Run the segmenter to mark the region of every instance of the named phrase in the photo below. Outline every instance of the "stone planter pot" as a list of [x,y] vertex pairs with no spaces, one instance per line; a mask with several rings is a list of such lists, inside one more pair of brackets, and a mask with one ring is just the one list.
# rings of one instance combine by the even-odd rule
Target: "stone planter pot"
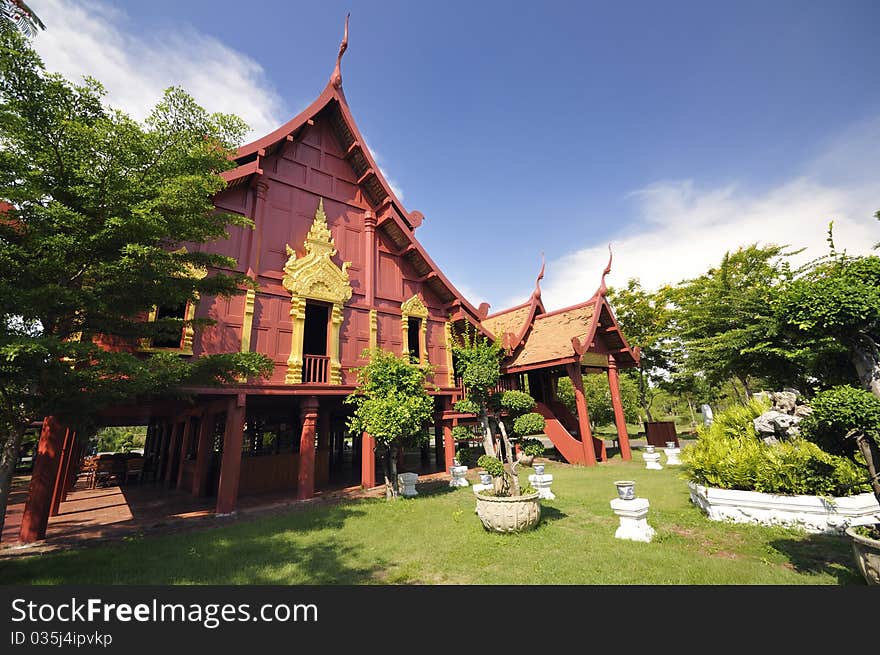
[[494,532],[507,533],[527,531],[535,527],[540,520],[541,510],[538,492],[526,495],[506,497],[476,495],[476,511],[481,521],[486,529]]
[[537,475],[543,475],[545,466],[544,464],[535,464],[534,466],[536,476]]
[[619,498],[623,500],[631,500],[635,498],[634,486],[635,482],[631,480],[621,480],[614,483],[616,487]]
[[492,481],[492,477],[489,473],[485,472],[479,472],[480,481],[481,485],[491,485]]
[[846,534],[850,537],[857,566],[866,581],[868,585],[880,585],[880,540],[874,539],[857,534],[854,529],[851,527],[846,529]]

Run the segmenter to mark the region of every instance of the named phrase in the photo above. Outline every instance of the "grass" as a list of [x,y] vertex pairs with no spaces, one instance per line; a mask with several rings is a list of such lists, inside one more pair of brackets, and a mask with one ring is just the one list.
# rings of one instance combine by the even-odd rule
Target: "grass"
[[[475,502],[471,488],[451,489],[444,484],[420,487],[420,497],[389,502],[375,499],[320,506],[239,521],[226,526],[162,536],[134,537],[113,544],[0,561],[0,583],[209,584],[449,584],[774,585],[863,584],[845,537],[809,535],[792,530],[710,522],[690,503],[687,487],[674,468],[648,472],[637,458],[629,464],[617,459],[590,469],[549,462],[545,472],[554,474],[555,501],[542,501],[542,521],[533,532],[504,536],[486,532],[474,512]],[[649,524],[658,531],[652,544],[615,540],[616,519],[609,506],[617,479],[635,479],[637,496],[650,499]]]

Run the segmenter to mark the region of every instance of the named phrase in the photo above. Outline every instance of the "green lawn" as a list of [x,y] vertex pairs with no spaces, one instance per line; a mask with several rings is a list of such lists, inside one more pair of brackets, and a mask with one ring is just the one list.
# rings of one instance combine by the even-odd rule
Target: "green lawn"
[[[378,583],[481,584],[863,584],[853,565],[849,542],[843,537],[806,535],[795,531],[710,522],[689,501],[687,486],[674,468],[648,472],[640,460],[629,463],[617,459],[590,469],[550,463],[546,472],[554,474],[555,501],[543,501],[542,522],[534,532],[515,535],[487,534],[474,512],[475,502],[471,488],[453,489],[438,484],[415,499],[358,501],[245,519],[222,527],[170,535],[130,538],[112,545],[0,561],[1,583],[224,584],[366,584]],[[651,501],[648,522],[658,531],[652,544],[615,540],[617,521],[608,503],[615,496],[614,479],[636,479],[636,494]]]

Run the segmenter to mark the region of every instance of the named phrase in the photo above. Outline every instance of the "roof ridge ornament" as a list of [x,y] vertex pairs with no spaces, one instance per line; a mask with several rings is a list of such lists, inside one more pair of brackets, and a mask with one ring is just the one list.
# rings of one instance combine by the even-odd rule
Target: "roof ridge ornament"
[[536,298],[540,298],[541,296],[540,282],[544,277],[546,261],[543,250],[541,254],[542,258],[542,266],[539,274],[537,277],[535,290],[532,295]]
[[609,242],[608,246],[609,254],[609,259],[607,264],[603,272],[601,279],[601,283],[596,295],[604,298],[607,292],[607,287],[605,277],[611,272],[611,268],[613,256],[611,245]]
[[341,59],[348,46],[348,33],[350,13],[347,13],[345,21],[344,36],[340,45],[335,67],[330,79],[331,84],[336,88],[340,88],[342,84],[341,65]]

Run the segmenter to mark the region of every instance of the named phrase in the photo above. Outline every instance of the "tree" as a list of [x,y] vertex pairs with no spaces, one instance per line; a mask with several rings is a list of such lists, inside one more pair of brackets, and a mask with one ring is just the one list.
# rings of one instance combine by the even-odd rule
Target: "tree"
[[[456,373],[460,375],[466,392],[465,398],[455,404],[455,410],[478,415],[483,429],[484,454],[478,461],[478,465],[482,466],[495,477],[500,477],[499,492],[504,495],[520,496],[520,488],[517,470],[518,462],[501,413],[506,411],[513,420],[524,419],[519,426],[522,431],[531,433],[538,427],[537,418],[543,429],[543,417],[529,412],[535,405],[535,401],[528,393],[517,391],[496,392],[496,387],[501,376],[501,361],[503,350],[498,341],[491,341],[468,326],[460,340],[452,346]],[[495,446],[493,424],[497,426],[501,439],[499,447]],[[493,463],[488,469],[486,463],[493,458]]]
[[608,298],[622,331],[631,347],[638,347],[640,351],[640,366],[635,372],[638,384],[639,400],[648,420],[652,422],[651,406],[657,385],[675,368],[673,357],[673,341],[670,335],[670,328],[672,316],[669,306],[670,287],[664,287],[654,293],[643,289],[638,278],[631,278],[624,289],[609,289]]
[[762,247],[755,244],[725,254],[719,266],[694,279],[685,281],[676,287],[671,295],[674,307],[672,328],[678,332],[683,350],[680,360],[687,370],[704,375],[708,384],[716,388],[732,377],[742,385],[746,401],[752,396],[752,378],[764,378],[776,385],[789,384],[791,380],[802,379],[802,368],[788,346],[780,340],[772,306],[778,286],[791,275],[783,247],[774,245]]
[[424,425],[432,419],[434,403],[426,388],[427,379],[433,369],[411,362],[407,355],[399,356],[379,349],[363,353],[371,361],[357,370],[357,389],[347,397],[345,402],[356,406],[348,422],[349,428],[356,433],[367,432],[383,450],[384,473],[387,499],[397,498],[398,492],[396,460],[398,449],[411,445],[419,445],[429,440]]
[[[615,423],[615,419],[608,380],[605,375],[585,375],[583,379],[584,392],[591,423],[593,427]],[[626,422],[636,424],[639,420],[640,400],[638,382],[629,376],[620,376],[619,383],[622,405]],[[561,377],[557,383],[557,396],[569,409],[573,414],[577,413],[574,389],[573,384],[569,377]]]
[[865,389],[880,397],[880,256],[851,257],[835,250],[831,231],[829,227],[830,252],[828,256],[812,262],[797,272],[794,278],[782,288],[774,305],[778,319],[783,329],[809,349],[816,350],[830,339],[848,354],[852,371]]
[[0,33],[5,32],[20,31],[24,36],[33,37],[36,33],[37,29],[41,29],[45,30],[45,26],[40,19],[35,13],[23,0],[0,0]]
[[241,120],[231,115],[208,114],[180,89],[170,89],[143,125],[102,104],[103,88],[90,78],[78,86],[47,70],[19,32],[0,32],[0,196],[5,208],[0,226],[0,527],[23,434],[31,423],[50,413],[82,434],[92,431],[96,414],[106,406],[140,397],[174,393],[187,384],[220,384],[271,372],[272,361],[257,353],[232,353],[185,359],[174,353],[146,354],[138,350],[139,340],[159,338],[211,323],[205,319],[187,321],[180,318],[144,320],[152,309],[164,305],[180,305],[208,295],[231,296],[253,281],[234,271],[234,259],[197,251],[198,244],[225,238],[227,224],[250,225],[248,219],[215,211],[211,198],[226,186],[219,173],[234,165],[230,157],[246,129]]

